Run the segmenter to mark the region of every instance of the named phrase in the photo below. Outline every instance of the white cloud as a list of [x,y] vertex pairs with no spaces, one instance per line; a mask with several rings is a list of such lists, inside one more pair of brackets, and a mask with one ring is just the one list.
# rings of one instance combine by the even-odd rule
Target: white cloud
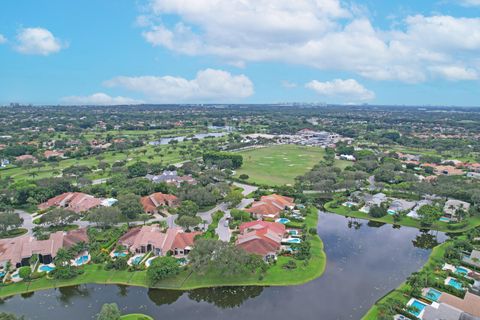
[[206,69],[198,72],[195,78],[190,80],[184,78],[171,76],[142,76],[134,77],[120,76],[107,81],[104,84],[109,87],[121,87],[132,91],[144,93],[150,102],[195,102],[218,101],[233,101],[253,95],[254,91],[254,87],[249,78],[244,75],[233,75],[226,71],[210,69]]
[[464,6],[470,7],[473,6],[480,6],[480,0],[460,0],[460,4]]
[[1,34],[0,35],[0,44],[2,44],[6,42],[7,42],[7,41],[6,37]]
[[[432,71],[435,66],[441,65],[449,68],[462,65],[468,70],[479,71],[478,54],[480,47],[480,18],[460,18],[439,15],[433,16],[416,15],[407,17],[402,21],[396,21],[394,28],[382,30],[374,27],[371,21],[362,14],[362,10],[347,6],[339,0],[176,0],[150,0],[150,18],[142,17],[144,29],[143,38],[154,46],[161,46],[186,55],[213,55],[227,61],[278,61],[312,66],[322,70],[329,70],[353,72],[366,78],[378,80],[397,80],[413,83],[426,81],[433,78],[443,77],[449,79],[448,75]],[[177,16],[178,22],[170,26],[161,22],[164,16]]]
[[47,55],[58,52],[62,49],[66,47],[66,45],[52,34],[49,30],[42,28],[22,28],[17,35],[17,41],[16,50],[21,53],[27,54],[40,55]]
[[462,66],[435,66],[430,68],[432,73],[436,74],[445,79],[454,81],[465,80],[475,80],[479,78],[478,72],[473,69],[468,69]]
[[375,93],[367,89],[355,80],[353,79],[348,79],[344,80],[340,79],[336,79],[331,81],[321,82],[317,80],[314,80],[306,84],[305,87],[314,91],[319,95],[323,97],[337,99],[344,102],[354,103],[355,102],[364,102],[372,100],[375,98]]
[[140,104],[144,102],[142,101],[133,99],[126,97],[119,96],[115,97],[110,96],[104,93],[97,93],[87,96],[70,96],[62,98],[61,102],[65,104],[76,105],[127,105]]

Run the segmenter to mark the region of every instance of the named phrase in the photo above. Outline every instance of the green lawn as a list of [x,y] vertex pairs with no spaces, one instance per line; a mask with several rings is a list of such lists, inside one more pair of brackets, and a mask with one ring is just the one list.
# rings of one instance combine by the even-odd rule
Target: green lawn
[[[261,280],[257,274],[238,275],[227,277],[212,271],[204,275],[194,274],[187,270],[183,270],[179,274],[156,283],[155,288],[186,290],[208,287],[229,286],[274,286],[297,285],[309,282],[321,276],[325,270],[327,259],[321,239],[317,236],[310,236],[312,257],[306,266],[300,261],[295,260],[297,264],[297,268],[293,270],[284,270],[281,265],[293,258],[279,257],[277,263],[269,268]],[[83,267],[85,272],[73,279],[59,281],[44,277],[30,282],[21,282],[0,287],[0,297],[4,297],[27,292],[88,283],[107,284],[120,284],[147,287],[146,271],[129,272],[125,271],[105,271],[102,265],[89,264]],[[306,219],[307,229],[318,225],[318,214],[309,214]]]
[[[362,320],[378,320],[378,305],[385,301],[389,298],[393,298],[401,300],[407,303],[410,298],[403,293],[409,290],[409,285],[403,282],[399,287],[393,290],[376,302],[362,318]],[[431,253],[427,262],[421,270],[433,269],[435,263],[443,258],[446,249],[450,244],[446,242],[434,248]]]
[[331,208],[331,202],[324,204],[325,209],[330,212],[345,216],[350,217],[368,220],[390,224],[393,224],[421,229],[437,230],[442,232],[457,233],[461,233],[467,231],[476,227],[480,226],[480,217],[472,217],[467,219],[468,223],[465,227],[453,230],[448,228],[449,224],[445,222],[438,221],[429,227],[425,227],[421,226],[420,221],[409,217],[403,217],[399,222],[394,222],[393,216],[389,215],[379,218],[374,218],[363,212],[352,210],[344,206],[340,206],[337,208]]
[[[243,157],[243,166],[236,173],[237,177],[242,174],[247,174],[250,178],[246,181],[272,186],[289,184],[293,184],[295,177],[302,175],[311,169],[322,160],[325,153],[324,149],[317,147],[308,147],[292,145],[277,145],[268,147],[239,152]],[[335,164],[343,169],[350,164],[348,161],[339,161]]]

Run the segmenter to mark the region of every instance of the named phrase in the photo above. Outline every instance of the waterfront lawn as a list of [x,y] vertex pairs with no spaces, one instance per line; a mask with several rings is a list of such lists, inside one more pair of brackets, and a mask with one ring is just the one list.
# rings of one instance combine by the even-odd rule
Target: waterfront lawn
[[[309,235],[311,246],[311,257],[307,265],[301,261],[288,257],[279,257],[277,263],[269,268],[261,279],[258,274],[250,274],[227,277],[212,271],[204,275],[198,275],[185,268],[179,274],[161,281],[156,284],[154,288],[187,290],[196,288],[241,285],[283,286],[303,284],[321,276],[325,270],[327,258],[323,248],[323,243],[318,235]],[[106,284],[119,284],[148,287],[146,271],[105,271],[103,265],[88,264],[82,267],[84,273],[72,279],[64,280],[57,280],[44,277],[28,282],[21,282],[0,287],[0,297],[4,297],[34,291],[89,283]],[[316,228],[318,224],[318,215],[316,210],[307,216],[306,220],[307,228]],[[294,260],[298,268],[291,270],[285,270],[281,266],[289,260]]]
[[[324,149],[317,147],[311,147],[292,145],[276,145],[263,148],[259,148],[240,152],[243,157],[243,164],[241,168],[237,170],[236,177],[245,174],[249,176],[247,182],[251,182],[263,185],[276,186],[288,184],[293,184],[296,177],[304,174],[323,159],[325,153]],[[351,164],[347,161],[336,160],[336,166],[343,168]]]
[[[390,298],[396,299],[404,302],[406,305],[410,298],[410,297],[404,294],[404,292],[408,292],[410,290],[410,286],[406,283],[402,283],[399,287],[391,291],[383,297],[376,302],[362,318],[362,320],[377,320],[379,311],[378,306],[385,301]],[[433,249],[430,255],[428,260],[421,270],[424,271],[430,270],[434,271],[434,267],[437,262],[443,259],[446,249],[450,244],[447,242],[439,245]]]
[[419,229],[436,230],[443,232],[454,233],[461,233],[472,229],[480,226],[480,217],[471,217],[465,220],[469,223],[463,227],[459,228],[449,228],[449,223],[440,221],[436,222],[430,227],[423,227],[419,220],[408,217],[404,217],[399,221],[395,222],[392,215],[387,215],[383,217],[379,218],[375,218],[370,216],[366,213],[360,211],[352,210],[349,208],[344,206],[340,206],[336,208],[331,207],[331,202],[324,204],[324,207],[327,211],[348,217],[368,220],[385,223],[417,228]]

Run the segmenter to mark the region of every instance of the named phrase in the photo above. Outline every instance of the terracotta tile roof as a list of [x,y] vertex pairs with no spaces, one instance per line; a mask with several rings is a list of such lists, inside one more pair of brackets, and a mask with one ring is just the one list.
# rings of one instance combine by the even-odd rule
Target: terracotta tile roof
[[37,240],[33,237],[27,236],[11,239],[0,240],[0,262],[9,261],[14,265],[21,263],[22,259],[30,258],[33,254],[50,255],[54,258],[60,248],[68,248],[79,242],[88,242],[88,237],[85,228],[66,232],[60,231],[56,232],[50,235],[49,239],[45,240]]
[[256,254],[264,256],[268,254],[274,254],[281,248],[281,241],[286,231],[285,225],[276,222],[256,221],[251,222],[243,223],[239,228],[241,233],[238,237],[236,244],[239,247],[250,253]]
[[164,234],[158,226],[144,226],[131,229],[119,239],[119,244],[127,246],[132,253],[136,253],[137,249],[150,245],[161,250],[163,255],[169,251],[175,249],[184,249],[187,247],[193,247],[195,236],[202,233],[198,232],[186,233],[180,227],[170,228]]
[[34,162],[38,161],[37,158],[31,155],[21,155],[16,157],[16,161],[20,161],[31,160]]
[[150,213],[156,212],[158,207],[163,206],[173,207],[179,204],[179,200],[175,195],[165,194],[158,192],[141,198],[141,200],[140,200],[145,212]]
[[259,217],[270,215],[277,217],[280,213],[286,207],[292,207],[295,205],[292,198],[274,194],[266,196],[262,196],[259,201],[255,201],[250,208],[244,210],[255,215]]
[[48,158],[53,157],[62,157],[64,156],[64,152],[63,151],[51,150],[46,150],[44,153],[44,157],[48,159]]
[[54,197],[39,205],[38,204],[38,208],[42,210],[47,209],[51,207],[62,207],[77,213],[84,212],[94,208],[100,206],[103,200],[87,194],[78,192],[68,192],[55,197]]

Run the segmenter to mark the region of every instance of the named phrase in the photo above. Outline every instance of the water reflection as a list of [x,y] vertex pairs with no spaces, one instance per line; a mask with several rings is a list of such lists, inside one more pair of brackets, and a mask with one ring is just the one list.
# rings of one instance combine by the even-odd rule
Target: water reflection
[[405,227],[396,230],[390,225],[382,225],[357,219],[350,219],[330,214],[321,214],[318,231],[324,243],[328,262],[325,274],[320,278],[301,286],[281,287],[231,287],[193,290],[187,292],[168,290],[149,289],[116,285],[85,285],[35,292],[37,293],[5,299],[0,303],[0,310],[25,315],[27,319],[63,319],[76,320],[93,319],[104,303],[116,302],[124,313],[144,313],[161,320],[178,319],[195,320],[199,319],[220,320],[226,319],[233,320],[264,320],[265,316],[279,320],[290,320],[317,319],[328,320],[359,319],[375,301],[400,284],[413,272],[418,270],[427,260],[431,247],[445,239],[445,235],[441,233],[427,232]]
[[252,299],[259,296],[263,292],[263,287],[254,287],[250,286],[248,287],[223,287],[207,289],[199,289],[188,292],[188,297],[193,300],[197,302],[207,302],[212,304],[222,309],[233,308],[241,306],[246,300]]

